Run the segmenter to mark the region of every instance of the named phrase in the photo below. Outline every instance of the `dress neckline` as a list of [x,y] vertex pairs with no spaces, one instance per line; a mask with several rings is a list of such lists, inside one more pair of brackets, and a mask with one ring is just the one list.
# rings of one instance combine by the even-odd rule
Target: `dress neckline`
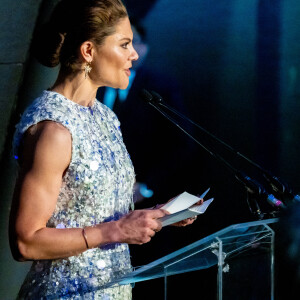
[[77,103],[66,97],[60,93],[55,91],[50,90],[46,90],[43,92],[50,94],[54,94],[59,96],[65,100],[69,103],[70,103],[75,106],[76,106],[81,109],[88,110],[94,110],[95,106],[96,107],[97,100],[95,97],[93,104],[90,106],[85,106]]

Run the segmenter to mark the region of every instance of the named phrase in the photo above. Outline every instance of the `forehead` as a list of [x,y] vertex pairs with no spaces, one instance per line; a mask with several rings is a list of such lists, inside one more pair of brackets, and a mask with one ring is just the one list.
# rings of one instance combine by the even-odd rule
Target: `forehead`
[[126,38],[132,40],[133,38],[133,34],[130,22],[128,18],[122,18],[117,24],[115,28],[115,33],[110,37],[116,40],[124,39]]

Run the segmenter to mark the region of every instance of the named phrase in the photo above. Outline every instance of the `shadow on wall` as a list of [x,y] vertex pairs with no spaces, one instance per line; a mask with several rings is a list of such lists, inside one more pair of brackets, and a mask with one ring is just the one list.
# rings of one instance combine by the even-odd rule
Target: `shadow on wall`
[[[36,61],[22,52],[23,56],[29,58],[23,63],[24,74],[23,81],[16,96],[17,98],[17,105],[10,116],[10,123],[7,130],[7,135],[1,160],[0,189],[1,194],[0,209],[0,233],[2,237],[0,251],[0,279],[0,299],[14,299],[18,291],[31,264],[30,262],[23,263],[15,262],[12,257],[10,252],[8,240],[8,223],[10,206],[14,185],[16,179],[17,167],[16,163],[12,156],[11,148],[13,135],[15,126],[19,119],[20,115],[28,104],[39,94],[41,90],[48,88],[52,85],[57,73],[57,69],[51,70],[40,65]],[[41,15],[46,16],[54,5],[57,0],[49,1],[48,0],[43,2],[39,12],[40,14],[39,19],[42,19]],[[27,6],[33,5],[30,3],[19,5],[17,15],[21,18],[28,18]],[[5,83],[11,87],[15,82]],[[36,1],[35,4],[37,9],[40,2]],[[21,21],[17,24],[23,24]],[[32,18],[37,17],[35,14]],[[26,48],[22,47],[23,51]],[[7,115],[10,112],[6,111]]]

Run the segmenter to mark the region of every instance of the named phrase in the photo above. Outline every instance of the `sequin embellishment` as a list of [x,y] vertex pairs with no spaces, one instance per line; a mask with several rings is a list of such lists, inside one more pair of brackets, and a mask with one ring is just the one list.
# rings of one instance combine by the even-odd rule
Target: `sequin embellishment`
[[[31,126],[45,120],[50,120],[60,123],[70,131],[72,138],[72,160],[64,177],[55,209],[47,224],[48,227],[64,229],[65,228],[92,226],[99,223],[117,219],[128,212],[132,199],[133,186],[135,178],[133,167],[122,138],[119,128],[120,124],[115,115],[111,110],[96,100],[92,108],[83,107],[57,93],[49,91],[44,91],[41,97],[37,98],[24,113],[14,136],[14,155],[18,155],[18,147],[25,131]],[[129,250],[127,244],[115,244],[88,250],[79,255],[63,259],[34,261],[19,293],[19,299],[101,299],[120,300],[131,299],[131,286],[115,286],[111,288],[101,288],[116,278],[126,274],[131,271]]]

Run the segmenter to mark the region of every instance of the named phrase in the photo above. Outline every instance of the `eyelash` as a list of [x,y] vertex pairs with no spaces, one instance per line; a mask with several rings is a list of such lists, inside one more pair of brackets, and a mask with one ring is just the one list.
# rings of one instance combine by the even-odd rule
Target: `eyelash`
[[129,44],[129,42],[127,42],[121,45],[121,47],[125,49],[127,49]]

